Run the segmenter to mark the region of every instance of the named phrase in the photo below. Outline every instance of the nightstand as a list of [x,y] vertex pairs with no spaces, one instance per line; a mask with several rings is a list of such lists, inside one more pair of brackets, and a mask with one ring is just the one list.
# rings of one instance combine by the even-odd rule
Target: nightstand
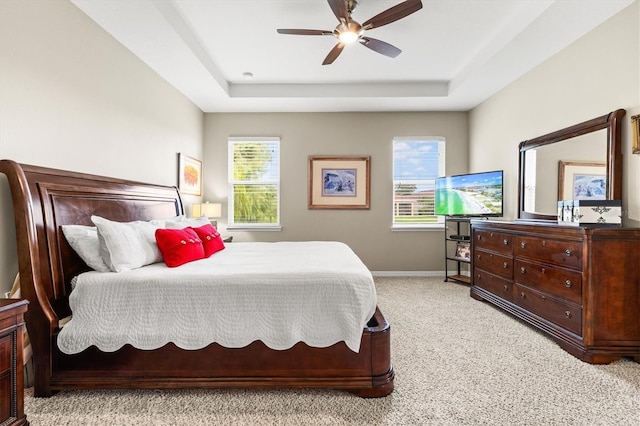
[[0,299],[0,392],[2,396],[0,400],[0,424],[4,426],[20,426],[29,424],[24,413],[23,382],[23,338],[24,314],[27,310],[28,301],[16,299]]

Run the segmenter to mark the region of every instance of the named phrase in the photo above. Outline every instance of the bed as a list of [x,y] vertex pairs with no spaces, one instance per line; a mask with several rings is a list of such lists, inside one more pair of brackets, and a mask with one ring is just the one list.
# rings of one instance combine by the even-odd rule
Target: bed
[[[216,343],[194,349],[184,349],[171,342],[154,349],[138,349],[127,343],[113,351],[104,351],[93,345],[77,353],[63,353],[58,345],[62,322],[71,317],[70,298],[73,283],[80,276],[95,274],[69,245],[61,230],[63,225],[92,225],[90,218],[94,215],[121,222],[140,220],[145,221],[183,215],[184,209],[179,192],[175,187],[156,185],[22,164],[9,160],[0,160],[0,171],[7,176],[12,198],[16,229],[21,295],[30,301],[26,321],[33,352],[34,382],[34,396],[45,397],[64,389],[127,388],[274,388],[281,387],[342,389],[362,397],[382,397],[392,393],[394,385],[394,372],[391,364],[390,325],[377,307],[363,329],[357,353],[343,341],[322,348],[298,342],[285,349],[273,349],[258,339],[242,347],[226,347]],[[316,324],[319,330],[332,324],[328,317]]]

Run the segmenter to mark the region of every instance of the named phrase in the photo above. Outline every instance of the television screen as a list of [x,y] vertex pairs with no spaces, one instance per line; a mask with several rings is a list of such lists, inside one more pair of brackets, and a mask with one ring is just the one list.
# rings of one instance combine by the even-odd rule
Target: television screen
[[435,197],[435,215],[460,216],[503,216],[503,170],[436,178]]

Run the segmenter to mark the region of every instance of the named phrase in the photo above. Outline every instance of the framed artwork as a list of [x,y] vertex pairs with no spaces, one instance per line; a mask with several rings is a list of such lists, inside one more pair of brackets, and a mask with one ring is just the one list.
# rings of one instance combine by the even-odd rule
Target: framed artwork
[[631,117],[631,123],[633,135],[633,141],[632,154],[640,154],[640,114]]
[[309,177],[308,196],[308,209],[370,209],[370,156],[310,156],[308,160],[308,173]]
[[464,242],[460,242],[456,244],[456,246],[455,257],[459,259],[466,260],[470,260],[470,243]]
[[201,161],[183,154],[179,152],[178,157],[178,187],[181,193],[184,194],[200,196],[202,193],[202,163]]
[[602,200],[606,199],[606,164],[602,162],[576,161],[559,161],[558,193],[559,200]]

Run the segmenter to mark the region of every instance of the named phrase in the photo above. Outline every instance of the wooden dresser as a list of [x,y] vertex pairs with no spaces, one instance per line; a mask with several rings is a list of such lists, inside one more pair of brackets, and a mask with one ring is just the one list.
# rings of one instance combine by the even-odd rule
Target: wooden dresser
[[1,426],[11,426],[28,425],[23,406],[23,340],[24,314],[27,309],[27,300],[0,299],[0,422]]
[[472,221],[472,276],[471,297],[492,303],[546,333],[568,352],[586,362],[597,364],[608,363],[623,357],[632,357],[640,363],[640,229],[605,227],[574,227],[522,222],[477,221]]

